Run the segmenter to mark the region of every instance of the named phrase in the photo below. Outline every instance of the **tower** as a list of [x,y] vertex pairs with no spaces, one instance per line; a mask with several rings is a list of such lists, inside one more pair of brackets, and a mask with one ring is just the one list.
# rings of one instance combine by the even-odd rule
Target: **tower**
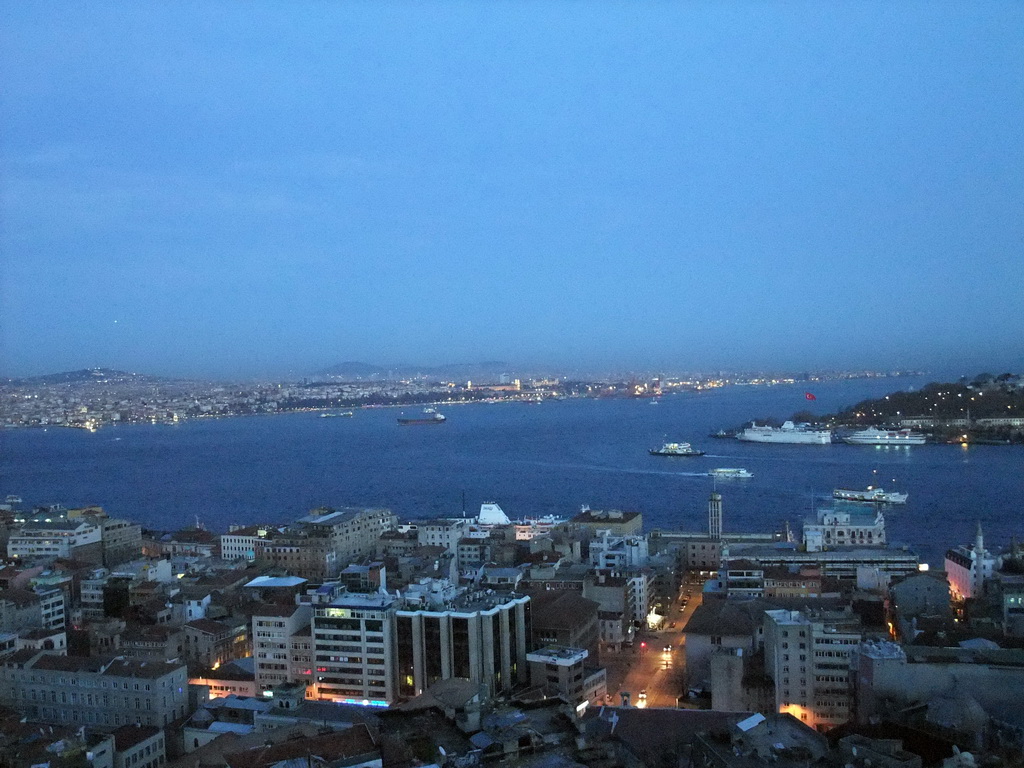
[[976,536],[973,555],[972,572],[971,576],[972,580],[972,595],[976,597],[980,597],[984,591],[985,573],[985,560],[986,562],[983,532],[980,519],[977,524]]
[[722,497],[720,493],[712,492],[709,499],[708,510],[708,533],[711,540],[717,540],[721,539],[722,531]]

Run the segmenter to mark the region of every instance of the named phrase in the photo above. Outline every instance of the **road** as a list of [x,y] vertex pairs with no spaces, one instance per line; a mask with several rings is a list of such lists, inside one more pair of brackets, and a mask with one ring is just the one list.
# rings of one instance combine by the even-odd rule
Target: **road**
[[[675,707],[683,686],[685,673],[683,629],[699,602],[700,583],[687,582],[680,590],[679,598],[689,597],[687,605],[683,606],[678,598],[672,604],[662,630],[656,631],[644,630],[637,635],[633,648],[602,653],[602,662],[607,669],[608,690],[614,697],[615,705],[622,704],[618,692],[629,691],[631,705],[641,707]],[[638,699],[641,691],[646,691],[646,701]]]

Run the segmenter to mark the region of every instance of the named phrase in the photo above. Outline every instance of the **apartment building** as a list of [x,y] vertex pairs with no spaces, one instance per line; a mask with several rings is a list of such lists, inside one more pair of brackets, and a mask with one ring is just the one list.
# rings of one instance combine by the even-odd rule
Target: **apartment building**
[[84,518],[69,519],[65,516],[55,516],[49,518],[28,520],[10,534],[7,544],[7,555],[15,560],[29,562],[37,560],[72,559],[86,563],[100,564],[102,560],[102,529],[95,521]]
[[288,529],[282,532],[272,534],[256,545],[256,557],[275,567],[283,568],[295,576],[312,581],[322,581],[335,578],[340,570],[338,554],[330,541],[313,530]]
[[111,657],[72,657],[22,650],[0,661],[0,703],[15,707],[30,719],[46,723],[114,727],[127,724],[162,726],[186,714],[188,692],[186,668],[182,664]]
[[166,761],[164,730],[156,726],[129,724],[115,729],[111,734],[115,742],[115,755],[114,768],[156,768]]
[[382,508],[344,508],[337,510],[323,508],[315,510],[308,515],[297,520],[294,526],[308,532],[315,537],[327,540],[336,554],[341,568],[359,559],[375,555],[379,535],[397,526],[397,517],[390,510]]
[[649,561],[649,549],[647,537],[642,535],[630,536],[613,536],[609,530],[602,530],[589,544],[589,554],[591,566],[597,570],[624,570],[628,568],[639,568],[647,566]]
[[103,566],[110,567],[139,558],[142,552],[142,542],[141,525],[125,520],[103,516],[98,520],[101,530],[101,546],[102,552],[101,559]]
[[541,647],[549,645],[586,649],[593,660],[598,658],[600,635],[598,615],[600,605],[595,601],[584,598],[575,591],[541,591],[531,594],[531,601],[528,607],[532,632],[531,647]]
[[530,666],[531,685],[538,688],[555,691],[574,707],[603,701],[607,691],[606,672],[601,668],[588,668],[583,665],[589,654],[585,649],[557,646],[547,646],[527,654],[527,659]]
[[252,613],[252,647],[255,663],[254,672],[258,690],[266,691],[278,685],[291,681],[292,671],[296,664],[293,655],[295,647],[291,639],[309,627],[312,611],[309,605],[267,605]]
[[422,546],[440,546],[453,553],[457,553],[460,539],[467,538],[471,525],[474,521],[469,518],[441,518],[415,522],[417,539],[418,544]]
[[582,592],[583,597],[599,603],[599,630],[602,644],[618,648],[624,643],[632,642],[634,636],[637,610],[636,603],[636,586],[633,580],[616,574],[597,573],[587,575]]
[[225,560],[236,560],[241,559],[251,562],[256,559],[258,551],[268,540],[273,533],[280,531],[278,527],[266,525],[255,525],[251,526],[231,526],[229,533],[220,535],[221,557]]
[[315,672],[313,682],[313,698],[336,702],[388,706],[397,699],[398,691],[396,676],[396,628],[395,624],[396,598],[386,594],[342,594],[325,605],[316,605],[313,610],[312,627]]
[[219,621],[200,617],[183,625],[183,655],[186,660],[204,668],[217,668],[231,660],[247,656],[251,648],[247,624],[243,621],[225,620]]
[[851,720],[853,685],[850,676],[850,656],[863,639],[859,619],[848,612],[805,612],[778,609],[766,611],[764,617],[765,672],[775,682],[775,711],[790,713],[811,727],[826,730]]

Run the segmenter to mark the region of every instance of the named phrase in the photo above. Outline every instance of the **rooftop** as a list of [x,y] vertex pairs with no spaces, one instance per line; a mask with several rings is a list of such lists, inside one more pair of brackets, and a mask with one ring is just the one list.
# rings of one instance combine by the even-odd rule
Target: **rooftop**
[[643,515],[637,511],[603,510],[594,510],[586,509],[570,519],[570,523],[581,524],[620,524],[629,522]]
[[115,747],[118,752],[127,750],[140,743],[161,733],[161,729],[155,726],[135,724],[127,724],[113,730],[111,734],[114,738],[115,742]]
[[279,577],[261,576],[253,579],[244,585],[245,588],[292,588],[300,586],[307,583],[307,579],[294,576]]

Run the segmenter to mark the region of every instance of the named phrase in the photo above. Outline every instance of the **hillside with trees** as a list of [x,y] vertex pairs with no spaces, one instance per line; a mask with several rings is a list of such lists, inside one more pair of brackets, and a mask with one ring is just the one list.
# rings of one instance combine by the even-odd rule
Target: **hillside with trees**
[[1019,420],[1024,418],[1024,379],[1020,375],[1007,373],[996,375],[986,373],[952,383],[930,383],[918,390],[894,392],[882,398],[863,401],[828,418],[833,423],[847,426],[896,425],[907,419],[933,420],[933,424],[921,426],[940,437],[953,434],[962,435],[965,431],[959,420],[967,419],[969,423],[966,434],[977,437],[1018,441],[1024,440],[1024,425]]

